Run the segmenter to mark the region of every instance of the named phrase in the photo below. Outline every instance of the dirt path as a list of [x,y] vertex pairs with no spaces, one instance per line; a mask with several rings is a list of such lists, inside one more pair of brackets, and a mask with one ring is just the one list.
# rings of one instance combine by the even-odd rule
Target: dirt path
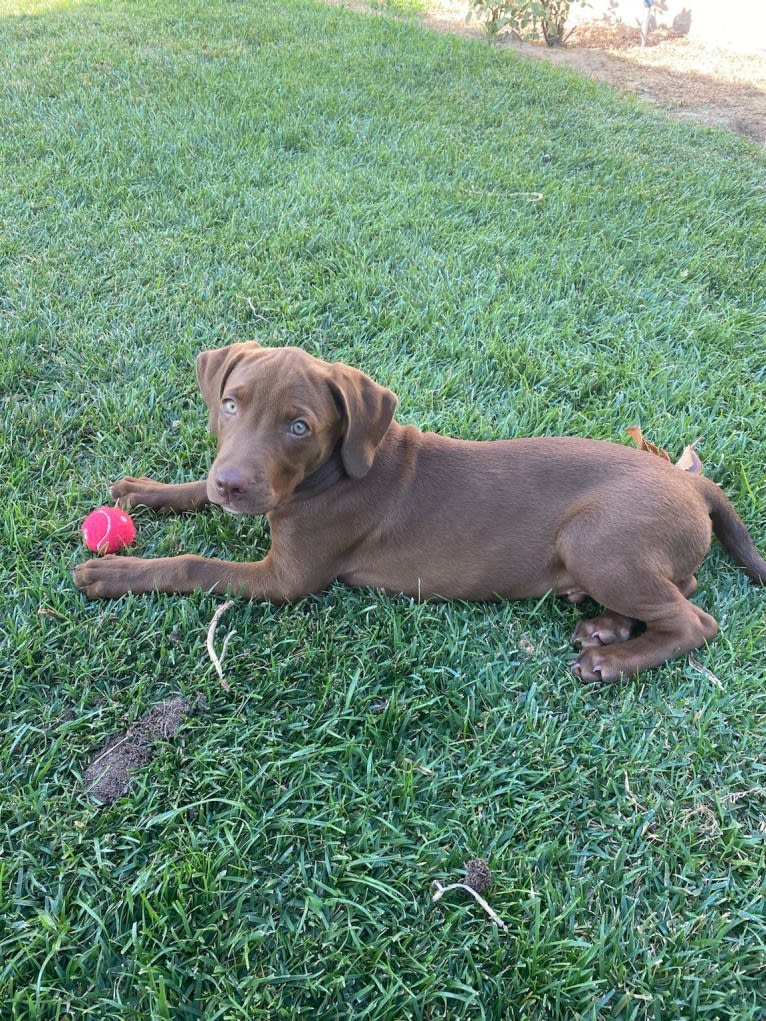
[[[766,148],[766,52],[750,55],[710,49],[667,31],[652,32],[645,48],[639,46],[639,29],[623,25],[611,27],[593,23],[579,26],[564,47],[553,48],[516,42],[503,34],[496,45],[512,48],[528,56],[564,65],[652,103],[674,116],[724,128],[742,135]],[[422,19],[423,23],[440,31],[448,31],[475,38],[485,38],[484,29],[476,22],[466,23],[467,0],[434,0],[428,12]],[[360,0],[327,0],[357,9],[370,9]]]

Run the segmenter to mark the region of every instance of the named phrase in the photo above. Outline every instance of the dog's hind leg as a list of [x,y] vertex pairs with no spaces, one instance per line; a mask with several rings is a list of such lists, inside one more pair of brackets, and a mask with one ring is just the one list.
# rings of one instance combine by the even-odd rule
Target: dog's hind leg
[[[600,616],[579,621],[571,640],[579,650],[627,641],[637,636],[644,627],[644,621],[608,611]],[[690,598],[698,588],[695,576],[690,576],[675,584],[683,597]]]
[[675,584],[656,575],[632,573],[631,593],[627,594],[613,583],[607,582],[599,592],[592,584],[590,590],[596,599],[622,616],[643,622],[647,626],[640,636],[615,644],[591,646],[584,649],[574,665],[574,673],[584,681],[614,681],[660,665],[668,659],[682,655],[699,647],[716,635],[718,627],[713,617],[688,601]]
[[[679,508],[662,502],[659,495],[649,493],[634,527],[626,531],[624,523],[629,508],[621,515],[614,503],[594,502],[578,507],[559,533],[557,547],[563,574],[607,610],[604,632],[616,641],[604,644],[600,617],[592,628],[585,623],[575,637],[599,639],[588,643],[574,664],[574,673],[583,680],[608,682],[633,675],[696,649],[715,636],[718,627],[714,619],[686,598],[697,588],[694,573],[706,554],[711,534],[710,520],[703,508],[689,505]],[[637,636],[631,622],[643,622],[644,630]],[[669,524],[666,520],[672,511],[674,516]]]
[[715,620],[703,611],[687,602],[685,607],[660,606],[657,619],[648,621],[646,630],[638,637],[615,645],[586,648],[573,665],[574,673],[583,680],[601,682],[615,681],[662,664],[669,659],[691,652],[713,638],[718,630]]

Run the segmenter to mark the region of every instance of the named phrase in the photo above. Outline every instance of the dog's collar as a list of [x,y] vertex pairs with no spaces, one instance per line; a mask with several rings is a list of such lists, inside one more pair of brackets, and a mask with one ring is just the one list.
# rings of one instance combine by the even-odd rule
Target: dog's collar
[[304,478],[294,491],[295,495],[314,495],[323,491],[333,485],[346,475],[340,451],[341,443],[339,442],[326,462],[309,475]]

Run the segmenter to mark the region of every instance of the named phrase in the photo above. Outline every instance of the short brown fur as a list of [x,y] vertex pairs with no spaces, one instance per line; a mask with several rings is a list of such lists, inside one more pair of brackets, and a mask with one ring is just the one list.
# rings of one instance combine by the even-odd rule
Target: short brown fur
[[125,478],[111,488],[123,508],[144,505],[160,510],[196,510],[211,502],[235,513],[268,515],[272,550],[257,563],[235,563],[190,556],[152,559],[118,556],[87,560],[75,569],[75,583],[91,598],[113,598],[127,593],[211,591],[287,603],[323,589],[334,580],[416,596],[478,600],[539,598],[550,590],[576,603],[590,596],[608,611],[578,625],[573,640],[581,651],[573,670],[584,680],[610,681],[626,677],[697,648],[717,634],[716,620],[688,600],[696,588],[694,575],[709,548],[713,527],[725,547],[755,581],[766,585],[766,567],[730,502],[710,480],[684,472],[648,452],[600,441],[561,437],[473,442],[424,433],[395,421],[396,396],[353,367],[323,362],[296,348],[263,348],[252,342],[201,353],[197,360],[198,379],[218,441],[218,454],[205,481],[171,486],[148,479]]

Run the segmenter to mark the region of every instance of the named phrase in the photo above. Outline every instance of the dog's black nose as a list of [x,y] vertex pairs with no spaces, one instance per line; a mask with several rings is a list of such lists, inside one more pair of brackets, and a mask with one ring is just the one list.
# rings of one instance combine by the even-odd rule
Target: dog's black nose
[[215,474],[214,479],[214,483],[216,490],[220,496],[224,498],[227,502],[245,495],[250,488],[251,484],[241,471],[236,468],[221,468]]

